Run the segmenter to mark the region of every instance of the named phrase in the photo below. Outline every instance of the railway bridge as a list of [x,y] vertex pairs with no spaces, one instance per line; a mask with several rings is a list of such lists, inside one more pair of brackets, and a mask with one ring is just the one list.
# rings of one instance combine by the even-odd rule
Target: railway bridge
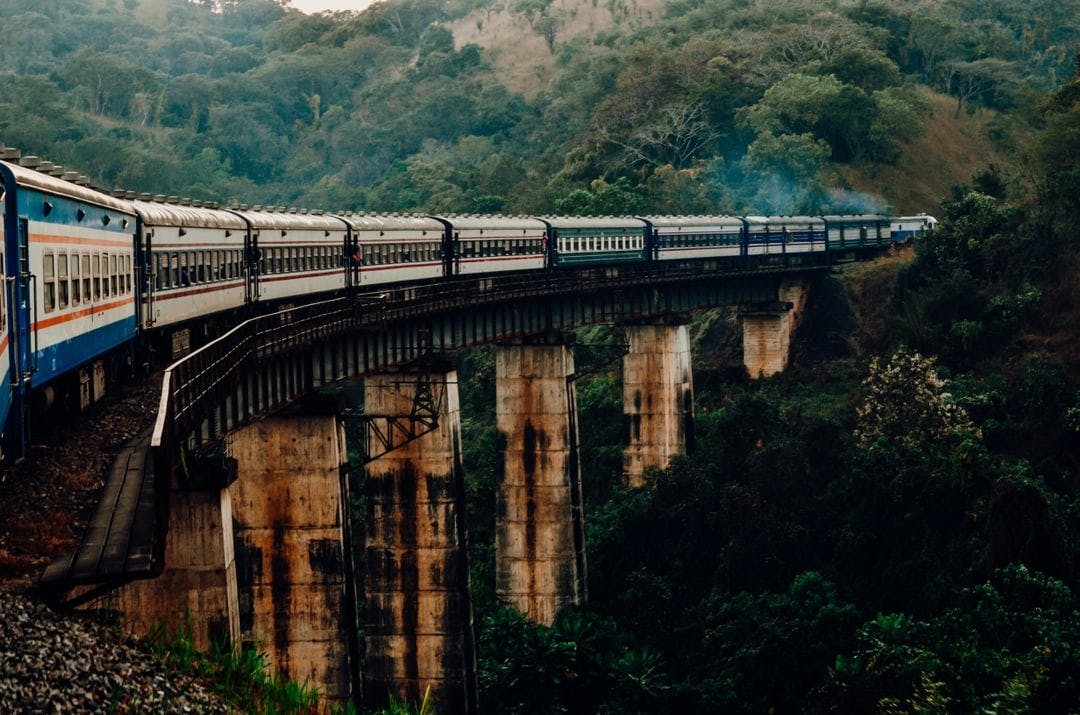
[[[189,622],[197,646],[252,644],[266,652],[270,665],[290,679],[311,683],[332,700],[379,708],[391,697],[420,700],[429,690],[439,713],[475,712],[478,706],[466,549],[458,387],[447,353],[469,346],[495,343],[496,412],[501,441],[497,519],[497,590],[501,597],[536,621],[550,623],[560,607],[586,599],[586,564],[571,330],[579,326],[613,322],[625,328],[624,407],[630,427],[623,465],[630,484],[641,484],[644,472],[687,450],[692,439],[693,399],[687,319],[695,310],[738,305],[743,327],[745,364],[752,377],[783,370],[790,336],[812,278],[830,269],[827,254],[770,255],[753,265],[706,261],[576,269],[426,283],[293,306],[246,321],[166,370],[156,425],[121,453],[85,538],[74,552],[50,565],[41,582],[64,601],[117,609],[130,629],[146,632],[153,624]],[[348,414],[321,389],[351,379],[363,378],[363,411]],[[364,517],[353,524],[349,506],[361,493]]]

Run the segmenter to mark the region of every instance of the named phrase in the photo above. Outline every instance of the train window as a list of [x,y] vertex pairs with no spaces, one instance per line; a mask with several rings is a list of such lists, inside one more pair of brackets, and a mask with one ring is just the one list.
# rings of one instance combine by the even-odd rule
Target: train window
[[102,253],[101,258],[101,264],[102,284],[101,293],[103,297],[108,297],[110,294],[110,278],[109,255],[105,253]]
[[95,301],[101,299],[101,258],[99,254],[96,253],[91,255],[93,282],[93,298]]
[[71,277],[71,305],[77,305],[81,303],[81,292],[80,263],[79,254],[73,254],[70,261]]
[[45,312],[52,312],[56,307],[55,263],[55,258],[53,252],[46,252],[43,256],[43,299]]
[[91,264],[89,254],[81,254],[81,274],[83,283],[82,298],[84,302],[89,302],[92,300],[91,285]]
[[111,287],[111,292],[114,296],[118,294],[119,282],[119,275],[116,255],[111,255],[109,259],[110,263]]
[[58,306],[61,310],[69,306],[69,280],[68,257],[67,253],[60,253],[57,257],[58,301]]

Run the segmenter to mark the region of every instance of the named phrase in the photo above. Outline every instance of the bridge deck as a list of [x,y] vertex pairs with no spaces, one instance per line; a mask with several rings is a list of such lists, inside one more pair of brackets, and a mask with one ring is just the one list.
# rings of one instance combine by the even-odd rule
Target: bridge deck
[[147,430],[128,442],[115,459],[97,508],[81,541],[71,553],[55,560],[48,566],[41,580],[42,586],[67,586],[107,582],[118,583],[152,576],[155,565],[154,551],[157,514],[157,499],[150,447],[151,430]]

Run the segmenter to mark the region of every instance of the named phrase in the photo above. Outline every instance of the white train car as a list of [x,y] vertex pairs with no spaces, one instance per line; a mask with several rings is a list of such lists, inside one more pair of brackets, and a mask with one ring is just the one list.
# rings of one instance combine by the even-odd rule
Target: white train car
[[250,250],[253,258],[249,278],[250,301],[275,301],[341,290],[346,284],[346,247],[350,227],[344,220],[335,216],[321,213],[304,213],[294,210],[256,210],[233,210],[248,223]]
[[452,272],[457,275],[543,269],[546,263],[547,225],[538,219],[523,217],[484,216],[439,216],[434,217],[445,224],[454,249],[452,257]]
[[937,223],[937,219],[926,214],[918,214],[920,215],[895,217],[891,219],[890,228],[891,240],[895,242],[906,240],[915,236],[919,236],[933,229]]
[[358,280],[354,280],[350,285],[371,286],[412,281],[432,280],[443,276],[446,256],[444,244],[446,226],[434,217],[414,215],[361,214],[350,214],[339,217],[350,225],[350,242],[348,260],[358,274]]
[[641,217],[651,228],[656,260],[664,261],[686,259],[729,257],[739,257],[742,253],[744,223],[740,218],[731,216],[664,216],[660,217]]
[[231,212],[208,207],[136,200],[132,202],[137,218],[136,233],[139,249],[141,284],[138,318],[141,329],[181,324],[199,317],[243,307],[246,299],[246,275],[245,244],[248,227],[245,220]]

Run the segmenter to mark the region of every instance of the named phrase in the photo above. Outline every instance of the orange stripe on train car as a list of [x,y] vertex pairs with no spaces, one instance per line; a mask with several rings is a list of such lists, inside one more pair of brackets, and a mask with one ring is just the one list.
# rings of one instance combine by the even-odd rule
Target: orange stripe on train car
[[[94,305],[71,312],[55,315],[37,321],[31,326],[40,329],[47,328],[98,313],[103,313],[109,310],[129,305],[134,306],[134,297],[129,298],[98,305]],[[134,311],[132,311],[132,316],[134,319]]]

